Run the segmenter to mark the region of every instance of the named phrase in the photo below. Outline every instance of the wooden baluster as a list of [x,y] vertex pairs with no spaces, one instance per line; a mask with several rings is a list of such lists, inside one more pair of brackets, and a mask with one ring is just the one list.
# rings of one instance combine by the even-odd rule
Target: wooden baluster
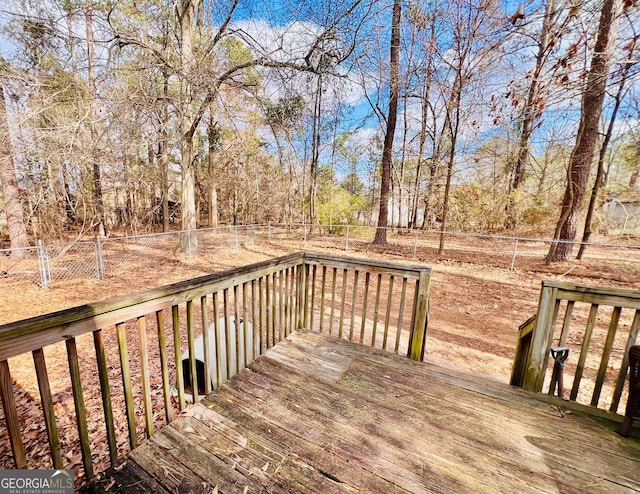
[[286,336],[285,324],[284,307],[284,291],[283,272],[282,270],[278,272],[278,317],[279,321],[278,328],[278,342],[282,341],[283,335]]
[[223,290],[223,320],[224,318],[223,326],[224,330],[223,333],[225,338],[226,360],[226,379],[230,379],[236,373],[232,366],[232,354],[231,333],[230,335],[231,330],[229,308],[229,300],[228,287]]
[[300,295],[301,284],[299,283],[298,276],[302,276],[302,271],[299,270],[300,266],[291,266],[291,292],[290,297],[291,313],[291,331],[298,329],[299,325],[303,323],[304,319],[304,315],[302,314],[302,310]]
[[156,320],[158,335],[159,352],[161,368],[165,417],[168,424],[173,420],[173,409],[171,401],[171,396],[168,366],[168,361],[166,345],[165,324],[164,311],[159,309],[156,313]]
[[371,347],[375,347],[376,341],[377,323],[378,325],[379,308],[381,289],[382,274],[379,273],[377,276],[377,280],[375,300],[374,310],[374,314],[371,339]]
[[191,391],[193,403],[198,403],[199,399],[199,388],[197,376],[197,372],[195,350],[195,339],[193,313],[193,300],[188,300],[186,304],[187,330],[187,340],[188,354],[189,370],[191,386]]
[[329,334],[332,335],[332,333],[334,322],[335,303],[336,293],[337,269],[336,267],[332,267],[332,276],[331,299],[330,315],[329,326]]
[[[96,359],[101,389],[102,403],[105,420],[105,424],[111,464],[114,465],[118,459],[118,455],[114,424],[109,381],[108,368],[106,358],[106,351],[104,345],[102,334],[102,330],[98,329],[93,332],[94,346],[96,354]],[[59,469],[64,467],[56,467],[54,461],[54,468]]]
[[286,268],[284,272],[284,333],[285,337],[291,333],[290,316],[292,312],[290,305],[290,296],[292,287],[292,283],[290,284],[290,268]]
[[386,350],[388,337],[389,328],[390,314],[393,297],[393,291],[394,277],[392,274],[389,279],[388,288],[388,292],[386,312],[385,319],[383,339],[383,347],[382,345],[383,350]]
[[320,312],[319,319],[320,317],[320,325],[319,330],[322,334],[324,327],[324,311],[325,303],[326,281],[326,274],[327,268],[324,264],[322,267],[321,291]]
[[179,408],[180,412],[186,408],[186,402],[184,392],[184,380],[182,363],[181,358],[182,353],[181,348],[180,322],[179,319],[179,307],[175,304],[172,308],[172,323],[174,346],[175,372],[176,374],[176,386],[178,394]]
[[349,338],[350,341],[353,341],[355,323],[355,319],[357,299],[358,285],[359,272],[356,268],[354,271],[353,286],[352,298],[351,311],[350,323]]
[[79,437],[80,441],[82,460],[86,479],[90,481],[93,477],[93,468],[91,454],[91,450],[86,417],[86,411],[83,396],[77,350],[75,338],[70,338],[65,341],[66,345],[74,402]]
[[211,382],[212,378],[210,369],[212,363],[210,353],[211,346],[209,330],[209,319],[207,297],[206,295],[200,297],[201,317],[203,345],[204,359],[204,386],[205,394],[209,394],[212,390]]
[[301,274],[300,287],[300,302],[302,309],[301,320],[296,323],[296,328],[308,328],[309,320],[309,302],[308,298],[309,294],[309,283],[310,279],[309,272],[309,265],[304,262],[296,268],[299,269]]
[[345,303],[346,299],[347,281],[347,268],[344,268],[343,271],[342,283],[341,298],[340,313],[339,326],[339,330],[338,334],[339,338],[343,338],[344,319]]
[[399,306],[399,312],[397,328],[394,350],[395,353],[399,353],[400,338],[401,338],[403,319],[404,315],[404,311],[406,300],[407,278],[403,278],[402,288],[400,301]]
[[265,333],[266,329],[265,314],[264,310],[265,302],[264,289],[263,284],[264,277],[260,277],[258,281],[259,297],[259,328],[260,350],[260,354],[262,354],[267,345]]
[[146,318],[143,316],[137,318],[137,325],[139,340],[140,363],[143,397],[143,402],[145,414],[145,425],[147,438],[151,437],[154,433],[153,410],[151,400],[150,377],[148,348],[146,330]]
[[235,365],[236,373],[242,369],[243,356],[242,355],[241,340],[240,319],[239,306],[238,285],[234,285],[233,287],[234,309],[234,322],[235,336],[234,340],[235,348]]
[[592,304],[590,310],[581,347],[579,359],[577,364],[570,396],[570,401],[575,401],[577,397],[581,380],[585,365],[593,329],[595,325],[598,308],[598,304]]
[[370,277],[370,272],[367,271],[365,274],[365,282],[363,294],[363,299],[362,316],[360,336],[360,343],[364,345],[365,332],[367,317],[368,296]]
[[55,414],[46,365],[43,349],[39,349],[32,352],[41,400],[44,418],[48,436],[53,466],[56,469],[64,469],[58,432],[55,419]]
[[222,351],[222,344],[219,320],[220,322],[219,312],[219,301],[218,292],[213,292],[213,315],[214,337],[216,361],[216,389],[224,382],[223,372]]
[[0,361],[0,396],[2,403],[6,426],[8,432],[15,465],[18,469],[28,468],[28,466],[20,429],[20,423],[17,411],[13,390],[13,384],[7,359]]
[[315,310],[316,288],[317,265],[314,264],[312,267],[311,291],[310,310],[310,322],[309,329],[315,330],[314,320],[315,318]]
[[621,311],[621,307],[614,307],[610,322],[607,336],[597,376],[591,401],[591,405],[597,407],[605,377],[617,329]]
[[270,275],[265,276],[265,286],[266,304],[264,308],[266,317],[266,331],[265,335],[267,344],[267,349],[271,348],[272,344],[271,333],[271,298],[270,279]]
[[290,322],[289,323],[290,329],[290,333],[297,329],[296,304],[297,297],[296,296],[295,291],[297,287],[295,274],[296,272],[296,268],[291,266],[290,271],[289,301],[290,310],[289,313]]
[[135,416],[135,406],[133,398],[128,350],[126,334],[126,328],[124,323],[120,323],[116,325],[116,331],[119,349],[119,354],[124,395],[127,418],[129,437],[129,443],[132,450],[136,448],[138,444],[136,423]]
[[261,354],[260,347],[260,330],[258,322],[256,318],[257,309],[256,290],[256,281],[255,279],[251,281],[251,310],[252,314],[253,334],[252,349],[253,347],[253,358],[255,359]]
[[271,291],[272,289],[271,298],[271,328],[270,328],[273,339],[271,344],[274,345],[279,341],[277,338],[276,328],[278,325],[278,277],[276,273],[271,274]]
[[244,356],[243,367],[247,367],[254,357],[253,352],[249,343],[249,337],[248,333],[249,329],[248,309],[248,285],[246,281],[242,285],[242,300],[243,330],[243,354]]

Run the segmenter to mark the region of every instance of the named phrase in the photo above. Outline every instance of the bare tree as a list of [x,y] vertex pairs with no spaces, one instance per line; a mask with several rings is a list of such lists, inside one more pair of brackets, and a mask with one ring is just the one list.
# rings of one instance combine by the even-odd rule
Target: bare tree
[[[545,99],[542,95],[543,87],[549,84],[547,79],[546,83],[542,76],[543,70],[553,49],[558,43],[563,30],[566,24],[574,14],[570,13],[562,23],[558,20],[561,10],[557,5],[556,0],[547,0],[545,6],[540,34],[536,41],[537,51],[534,68],[528,75],[528,86],[526,98],[521,111],[517,156],[513,168],[509,189],[510,197],[507,203],[507,228],[512,230],[516,225],[515,204],[513,198],[513,191],[519,190],[524,182],[525,174],[530,157],[531,147],[530,141],[537,121],[539,121],[545,106]],[[516,18],[512,16],[512,22],[516,22]]]
[[483,71],[488,68],[487,57],[495,53],[501,41],[500,37],[496,35],[499,27],[496,21],[496,3],[492,0],[480,0],[476,2],[461,2],[453,1],[450,6],[453,23],[453,41],[450,49],[451,53],[441,53],[441,58],[453,75],[453,79],[448,90],[448,97],[446,98],[443,135],[446,139],[444,146],[447,169],[442,209],[439,246],[439,255],[444,255],[445,236],[448,226],[449,203],[453,174],[464,115],[463,96],[474,78],[478,78]]

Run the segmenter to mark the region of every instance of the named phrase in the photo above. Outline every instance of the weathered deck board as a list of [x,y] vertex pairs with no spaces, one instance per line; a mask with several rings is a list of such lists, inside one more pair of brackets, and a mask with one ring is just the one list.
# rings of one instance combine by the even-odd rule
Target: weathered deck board
[[[136,471],[136,491],[156,492],[158,483],[171,492],[268,493],[377,493],[446,493],[509,492],[527,493],[640,492],[640,441],[636,438],[626,439],[586,417],[564,412],[516,388],[401,357],[315,333],[294,333],[217,390],[131,453],[122,475]],[[126,482],[115,473],[114,492]]]

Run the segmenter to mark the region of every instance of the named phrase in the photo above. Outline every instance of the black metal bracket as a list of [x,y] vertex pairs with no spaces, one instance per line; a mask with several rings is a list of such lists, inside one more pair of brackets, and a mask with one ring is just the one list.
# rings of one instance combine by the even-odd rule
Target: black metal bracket
[[551,347],[550,351],[551,355],[554,360],[554,364],[551,381],[549,389],[549,395],[553,395],[556,389],[556,384],[558,391],[558,397],[563,398],[563,373],[564,365],[569,355],[569,347],[565,346],[560,346],[556,347]]

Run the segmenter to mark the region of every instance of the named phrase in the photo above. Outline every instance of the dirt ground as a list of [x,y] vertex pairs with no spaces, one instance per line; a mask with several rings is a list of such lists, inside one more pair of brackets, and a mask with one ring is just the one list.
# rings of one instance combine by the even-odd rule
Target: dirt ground
[[[497,266],[486,251],[473,253],[473,240],[463,249],[450,249],[445,256],[438,256],[433,248],[424,247],[417,251],[415,260],[413,248],[398,242],[381,247],[362,242],[352,242],[348,253],[337,240],[305,238],[304,245],[298,240],[263,241],[219,250],[191,260],[169,257],[160,263],[151,256],[140,255],[121,268],[119,276],[112,276],[103,281],[91,280],[72,280],[56,283],[52,290],[45,292],[35,285],[20,287],[0,287],[3,303],[0,307],[0,324],[131,293],[251,263],[303,249],[331,254],[425,265],[432,268],[428,338],[426,361],[470,372],[508,383],[519,326],[536,312],[541,280],[559,280],[591,285],[638,289],[638,270],[609,266],[605,269],[596,261],[548,266],[538,257],[519,261],[515,270]],[[69,386],[68,370],[64,345],[58,345],[46,351],[49,374],[57,403],[58,426],[63,432],[63,448],[69,451],[66,461],[69,467],[80,467],[81,459],[76,445],[75,421],[64,419],[73,415],[73,402]],[[16,384],[16,400],[26,402],[39,402],[30,356],[10,360],[12,375]],[[46,441],[38,408],[24,406],[21,412],[26,441]],[[84,365],[92,366],[92,341],[78,339],[79,352]],[[48,453],[31,448],[28,452],[31,466],[46,466]],[[94,457],[108,459],[107,447],[95,434]],[[100,410],[99,400],[88,392],[88,406]],[[8,441],[1,441],[0,456],[8,457]],[[124,411],[116,409],[117,422],[126,425]],[[622,318],[622,326],[631,324],[628,319]],[[91,389],[91,382],[83,382],[83,387]],[[110,364],[117,368],[117,359]]]

